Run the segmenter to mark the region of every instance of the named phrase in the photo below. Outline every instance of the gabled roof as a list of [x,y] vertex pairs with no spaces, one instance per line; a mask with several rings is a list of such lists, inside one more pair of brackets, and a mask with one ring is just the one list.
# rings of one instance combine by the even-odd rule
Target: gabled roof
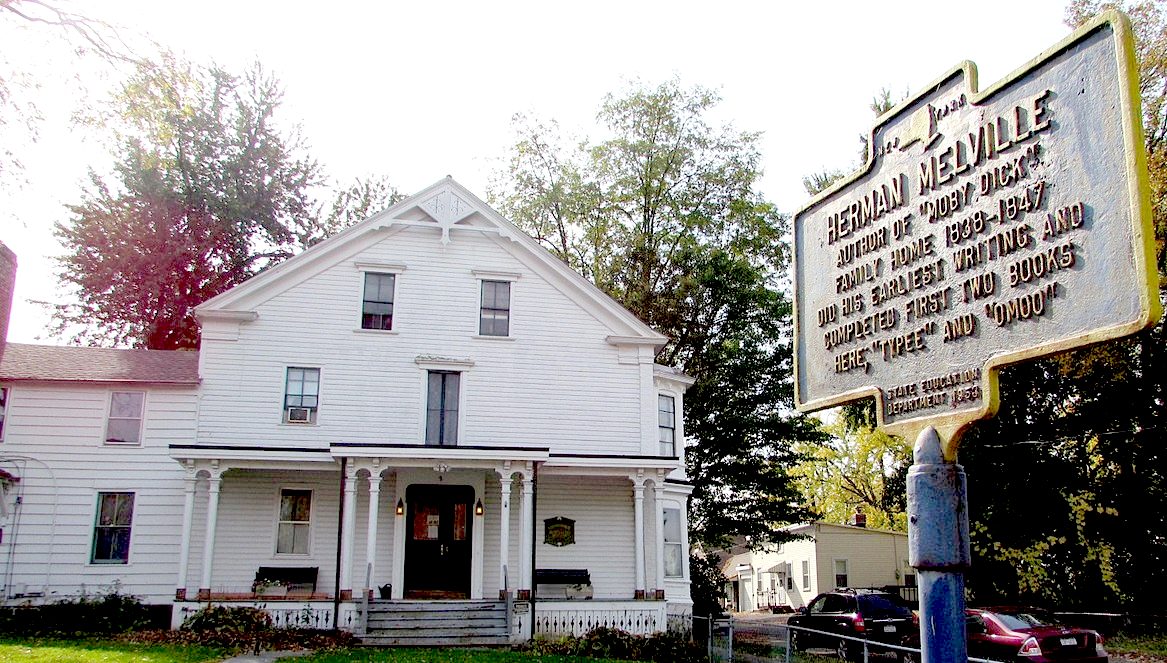
[[654,330],[542,247],[533,239],[452,178],[446,177],[407,199],[331,237],[198,306],[195,313],[201,320],[216,319],[246,320],[257,306],[315,274],[349,258],[366,245],[407,229],[429,228],[442,243],[456,242],[459,232],[476,232],[496,238],[501,246],[534,271],[556,277],[547,279],[563,293],[611,329],[610,342],[663,346],[669,339]]
[[199,353],[192,351],[177,351],[59,346],[7,343],[0,345],[0,381],[24,381],[121,382],[194,385],[199,382],[198,367]]

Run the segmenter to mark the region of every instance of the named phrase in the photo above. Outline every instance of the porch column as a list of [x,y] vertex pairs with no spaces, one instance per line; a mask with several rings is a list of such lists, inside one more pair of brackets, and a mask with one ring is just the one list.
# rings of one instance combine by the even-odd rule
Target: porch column
[[367,567],[366,576],[364,584],[366,593],[371,592],[375,583],[376,573],[375,565],[377,545],[377,530],[379,514],[379,498],[381,479],[378,469],[375,467],[368,478],[369,491],[366,555]]
[[511,590],[511,579],[509,573],[509,538],[510,500],[513,481],[513,477],[509,469],[499,472],[500,478],[500,561],[499,577],[500,589],[500,598],[505,598],[502,592]]
[[220,493],[221,473],[215,471],[208,479],[209,488],[203,561],[203,570],[201,582],[199,588],[199,597],[209,599],[211,588],[212,570],[215,545],[215,536],[217,525],[217,515]]
[[180,548],[180,553],[176,586],[176,600],[186,600],[191,533],[193,522],[193,515],[197,478],[193,472],[188,470],[187,475],[184,480],[184,509],[181,529]]
[[340,564],[340,585],[338,592],[341,600],[352,600],[352,563],[355,528],[356,477],[354,470],[350,468],[345,479],[343,501],[342,541]]
[[644,492],[645,488],[642,480],[634,479],[634,529],[635,551],[635,598],[643,598],[645,594],[645,562],[644,539]]
[[663,504],[664,487],[659,476],[654,483],[655,538],[656,577],[655,584],[658,599],[664,599],[664,527]]
[[530,473],[524,473],[522,481],[522,492],[521,515],[522,519],[520,555],[519,568],[521,568],[519,589],[533,590],[530,565],[531,555],[533,548],[532,530],[533,526],[533,481]]

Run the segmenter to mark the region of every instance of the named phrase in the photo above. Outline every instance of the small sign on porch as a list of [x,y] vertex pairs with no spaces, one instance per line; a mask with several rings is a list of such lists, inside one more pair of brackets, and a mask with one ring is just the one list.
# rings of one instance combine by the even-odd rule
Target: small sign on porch
[[556,517],[545,520],[545,544],[561,547],[575,543],[575,521],[564,517]]

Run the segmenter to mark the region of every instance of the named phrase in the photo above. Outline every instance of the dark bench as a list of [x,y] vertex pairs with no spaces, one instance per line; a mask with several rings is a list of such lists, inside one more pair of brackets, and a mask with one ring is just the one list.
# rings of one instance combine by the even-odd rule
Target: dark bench
[[260,566],[256,573],[252,588],[254,592],[263,583],[278,583],[287,587],[289,592],[302,593],[315,593],[319,567],[268,567]]
[[536,586],[536,596],[542,598],[577,598],[589,599],[593,597],[590,575],[587,569],[536,569],[534,581]]

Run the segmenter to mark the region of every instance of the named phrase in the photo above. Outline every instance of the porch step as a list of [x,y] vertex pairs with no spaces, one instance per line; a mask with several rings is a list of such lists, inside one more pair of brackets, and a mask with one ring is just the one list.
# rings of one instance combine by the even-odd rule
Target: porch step
[[506,619],[506,604],[502,601],[370,601],[366,635],[361,638],[362,644],[374,646],[503,646],[509,644]]

